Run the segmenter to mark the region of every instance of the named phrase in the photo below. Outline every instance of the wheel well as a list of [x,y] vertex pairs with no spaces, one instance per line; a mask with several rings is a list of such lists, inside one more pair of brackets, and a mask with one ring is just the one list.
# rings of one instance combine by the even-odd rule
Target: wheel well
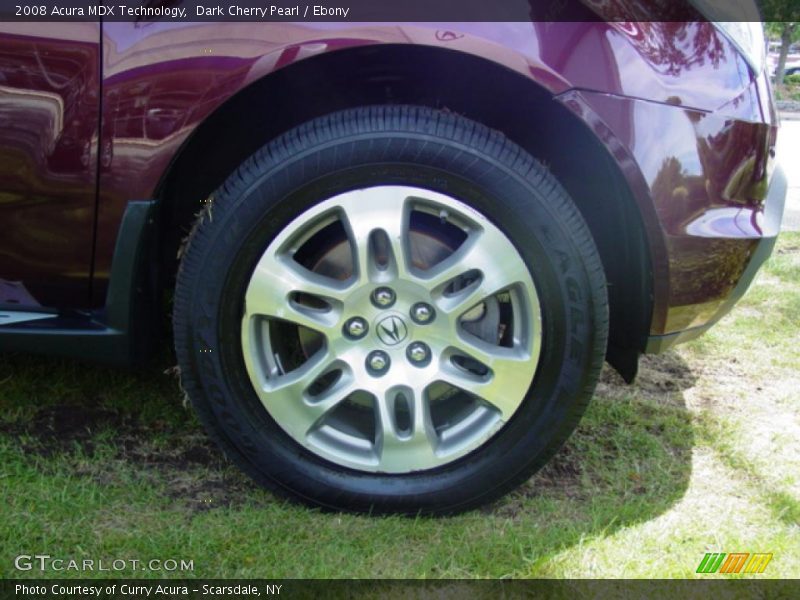
[[591,230],[600,253],[609,286],[611,326],[608,359],[627,379],[632,379],[648,331],[652,305],[650,256],[638,207],[616,165],[586,126],[547,91],[514,71],[473,55],[433,47],[406,45],[376,45],[331,52],[290,65],[259,80],[229,100],[195,130],[179,152],[156,192],[160,202],[165,272],[174,274],[176,252],[204,201],[238,165],[269,140],[302,123],[329,112],[370,104],[415,104],[455,112],[505,133],[550,169],[574,199]]

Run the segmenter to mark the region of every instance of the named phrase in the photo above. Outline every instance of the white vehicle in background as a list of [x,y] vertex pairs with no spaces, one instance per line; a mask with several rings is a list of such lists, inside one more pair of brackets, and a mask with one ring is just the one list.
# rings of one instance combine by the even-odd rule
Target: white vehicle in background
[[786,68],[784,72],[786,77],[787,76],[796,74],[800,74],[800,57],[790,62],[787,58]]

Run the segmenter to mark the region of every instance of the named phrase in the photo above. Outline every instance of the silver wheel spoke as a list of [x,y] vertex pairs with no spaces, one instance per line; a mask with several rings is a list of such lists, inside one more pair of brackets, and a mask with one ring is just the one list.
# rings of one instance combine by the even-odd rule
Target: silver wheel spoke
[[[364,191],[354,192],[341,202],[344,223],[354,249],[357,278],[360,285],[406,276],[408,272],[408,259],[409,253],[408,242],[407,217],[408,195],[394,187],[384,187],[370,192]],[[373,242],[373,236],[380,234],[385,235],[388,254],[385,268],[380,270]]]
[[[438,309],[444,313],[458,315],[471,308],[483,300],[526,279],[529,275],[523,262],[518,255],[507,256],[508,243],[499,232],[493,233],[482,231],[471,233],[461,246],[449,257],[433,268],[423,279],[425,285],[435,297]],[[465,288],[444,295],[444,286],[458,278],[473,274],[478,278]]]
[[480,245],[485,233],[473,230],[455,252],[427,271],[420,275],[423,285],[432,292],[436,291],[440,288],[454,279],[467,273],[472,270],[486,270],[491,264]]
[[[263,258],[259,263],[251,279],[245,298],[246,314],[251,315],[262,315],[288,321],[328,334],[337,326],[341,312],[340,307],[345,295],[342,286],[335,280],[310,272],[290,259],[270,255]],[[306,294],[316,299],[326,301],[330,306],[329,311],[303,306],[292,298],[299,294]]]
[[345,370],[334,384],[317,396],[311,396],[307,390],[321,376],[341,365],[328,351],[322,350],[318,354],[296,370],[268,381],[260,396],[263,404],[277,421],[283,424],[289,424],[292,433],[304,437],[334,408],[356,389],[353,378],[349,370]]
[[467,340],[462,337],[454,346],[458,354],[472,358],[489,369],[489,373],[483,377],[451,365],[443,370],[443,381],[483,399],[500,411],[504,420],[509,419],[519,404],[519,395],[526,393],[529,383],[517,376],[531,361],[530,354],[520,348],[510,348],[495,346],[477,339]]
[[336,360],[328,350],[324,349],[313,356],[297,369],[270,379],[263,388],[263,392],[270,394],[270,401],[281,396],[292,396],[299,397],[311,383],[333,367]]
[[351,376],[344,374],[338,382],[318,396],[305,403],[304,408],[308,418],[307,422],[311,424],[306,431],[309,431],[351,394],[357,390],[355,383]]
[[[376,446],[379,462],[379,470],[393,472],[414,465],[428,465],[437,462],[435,449],[438,443],[430,413],[428,402],[424,391],[405,388],[400,390],[390,390],[377,400],[378,410],[378,433]],[[399,431],[396,419],[396,403],[400,396],[405,396],[410,411],[408,431]]]

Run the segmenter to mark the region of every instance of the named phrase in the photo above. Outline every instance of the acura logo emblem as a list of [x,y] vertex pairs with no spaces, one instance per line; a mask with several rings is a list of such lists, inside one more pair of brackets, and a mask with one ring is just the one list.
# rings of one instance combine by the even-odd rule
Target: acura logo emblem
[[378,322],[376,329],[379,339],[385,344],[389,346],[393,346],[398,344],[404,340],[408,334],[408,329],[403,319],[395,315],[391,315]]

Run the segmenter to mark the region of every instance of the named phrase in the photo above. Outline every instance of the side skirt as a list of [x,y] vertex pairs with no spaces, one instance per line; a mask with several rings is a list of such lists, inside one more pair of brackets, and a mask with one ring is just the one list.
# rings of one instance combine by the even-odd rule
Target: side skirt
[[16,351],[30,353],[58,355],[123,366],[131,366],[146,361],[152,353],[159,327],[157,274],[153,266],[157,264],[156,245],[156,201],[130,201],[123,217],[115,248],[105,307],[96,311],[42,312],[0,310],[0,352]]

